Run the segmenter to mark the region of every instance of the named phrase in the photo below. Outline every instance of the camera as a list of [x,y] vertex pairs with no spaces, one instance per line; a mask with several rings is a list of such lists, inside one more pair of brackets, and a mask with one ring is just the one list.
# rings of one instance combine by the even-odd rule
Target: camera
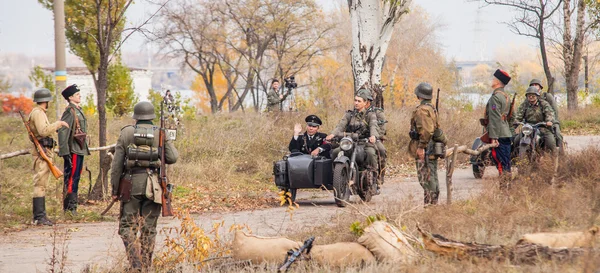
[[291,76],[289,77],[284,79],[285,83],[285,88],[292,89],[297,88],[297,83],[295,81],[295,76]]

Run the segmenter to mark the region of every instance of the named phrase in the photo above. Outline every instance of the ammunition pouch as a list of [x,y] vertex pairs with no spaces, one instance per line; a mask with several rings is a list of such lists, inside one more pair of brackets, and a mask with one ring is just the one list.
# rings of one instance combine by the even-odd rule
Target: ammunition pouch
[[56,142],[53,138],[49,137],[42,137],[44,138],[40,138],[38,141],[41,146],[47,148],[53,148],[55,147],[57,143]]
[[419,140],[419,135],[416,130],[410,130],[409,132],[409,136],[411,140]]

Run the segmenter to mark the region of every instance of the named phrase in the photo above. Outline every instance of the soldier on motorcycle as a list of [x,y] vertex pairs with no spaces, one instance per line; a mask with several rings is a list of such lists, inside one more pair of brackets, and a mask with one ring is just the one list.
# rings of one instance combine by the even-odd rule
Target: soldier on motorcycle
[[[531,86],[526,91],[527,100],[524,101],[519,107],[515,118],[517,122],[521,122],[533,124],[545,121],[548,128],[539,128],[540,134],[544,141],[545,149],[550,150],[554,154],[556,150],[556,144],[555,137],[551,129],[547,129],[552,127],[554,119],[554,113],[550,104],[545,101],[540,99],[540,92],[538,88]],[[515,140],[517,146],[520,142],[521,134],[518,134]]]
[[[333,132],[325,138],[329,140],[336,136],[342,136],[348,133],[356,133],[359,139],[368,138],[368,142],[365,147],[364,150],[367,156],[366,161],[369,170],[377,172],[378,166],[377,153],[375,143],[379,137],[378,128],[378,122],[375,112],[367,111],[368,102],[373,100],[371,93],[365,89],[360,89],[357,93],[354,99],[354,110],[348,110]],[[332,158],[334,158],[340,153],[341,149],[339,147],[333,150]]]

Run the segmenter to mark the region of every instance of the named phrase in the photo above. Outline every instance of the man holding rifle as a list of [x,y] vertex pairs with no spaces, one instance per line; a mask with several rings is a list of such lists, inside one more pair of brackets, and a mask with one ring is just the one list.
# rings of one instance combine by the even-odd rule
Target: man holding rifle
[[[45,207],[45,191],[51,171],[52,160],[54,155],[53,149],[56,143],[52,136],[60,127],[69,127],[67,123],[63,121],[57,121],[51,124],[49,122],[46,113],[49,103],[52,99],[52,93],[47,89],[43,88],[34,92],[33,101],[38,104],[29,115],[29,120],[30,138],[35,146],[34,137],[42,149],[41,153],[36,146],[31,152],[33,159],[33,168],[35,173],[33,179],[34,188],[33,193],[33,225],[54,225],[47,217]],[[41,156],[42,152],[46,156]]]
[[[164,164],[174,164],[178,158],[178,152],[171,141],[166,139],[159,141],[159,136],[164,138],[166,134],[159,132],[164,129],[153,125],[152,120],[156,117],[153,105],[146,100],[135,104],[133,117],[136,121],[135,125],[129,125],[122,128],[115,149],[115,153],[111,169],[112,201],[121,200],[119,227],[119,233],[124,243],[131,269],[139,271],[146,270],[151,266],[152,257],[155,241],[157,221],[163,205],[170,204],[170,200],[164,200],[164,191],[162,186],[159,182],[159,173],[163,174]],[[164,152],[164,162],[160,161],[162,152]],[[140,237],[136,236],[140,230]]]

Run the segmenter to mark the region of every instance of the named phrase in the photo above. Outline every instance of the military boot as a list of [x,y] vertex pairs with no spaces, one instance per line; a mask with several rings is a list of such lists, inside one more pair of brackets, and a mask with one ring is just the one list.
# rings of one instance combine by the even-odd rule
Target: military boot
[[142,246],[142,251],[141,258],[142,266],[145,272],[150,270],[148,269],[152,267],[152,260],[153,252],[152,250],[148,250],[143,247]]
[[438,203],[439,193],[439,191],[437,192],[433,192],[431,195],[431,197],[430,204],[435,205],[439,204]]
[[130,265],[130,271],[135,272],[141,272],[142,270],[142,264],[141,260],[139,247],[135,243],[124,240],[124,243],[127,255]]
[[52,226],[54,223],[48,219],[46,215],[45,204],[45,197],[34,197],[33,200],[33,224],[36,225],[43,225]]
[[77,216],[77,194],[75,193],[68,193],[65,198],[63,202],[63,206],[64,212],[69,214],[74,217]]
[[427,207],[431,202],[431,195],[428,191],[424,191],[424,206]]

